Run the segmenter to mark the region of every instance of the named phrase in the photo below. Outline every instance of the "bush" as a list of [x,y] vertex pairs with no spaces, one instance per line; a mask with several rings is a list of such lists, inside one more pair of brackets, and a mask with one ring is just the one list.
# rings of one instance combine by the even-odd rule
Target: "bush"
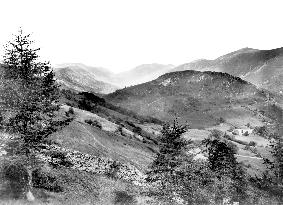
[[46,190],[54,192],[61,192],[63,191],[63,187],[61,186],[60,185],[59,181],[55,175],[49,172],[45,171],[42,169],[37,169],[32,173],[33,179],[33,183],[34,187],[46,189]]
[[61,166],[70,167],[74,165],[70,162],[70,160],[66,157],[66,153],[65,153],[58,151],[52,151],[48,153],[51,158],[52,158],[52,162],[49,163],[54,167]]
[[119,124],[121,125],[118,125],[116,132],[116,133],[121,135],[124,136],[126,135],[123,133],[123,126],[124,128],[123,124]]
[[249,132],[247,131],[243,133],[243,136],[249,136]]
[[267,137],[268,133],[268,130],[266,126],[262,126],[258,127],[258,126],[254,128],[253,133],[257,134],[258,135],[263,137]]
[[26,167],[21,160],[5,160],[2,165],[1,169],[2,187],[0,195],[0,198],[4,197],[19,198],[23,197],[25,191],[28,187],[28,181],[29,177],[27,168]]
[[71,107],[67,110],[69,111],[66,111],[66,116],[69,117],[75,114],[74,111],[73,107]]
[[101,129],[102,129],[102,124],[96,120],[86,119],[85,122],[86,123],[93,126],[98,128]]
[[219,123],[222,124],[220,123],[225,123],[225,119],[222,117],[219,118]]
[[135,198],[131,195],[130,195],[125,191],[116,191],[115,194],[114,204],[128,205],[135,204],[136,204],[136,202]]
[[250,141],[249,144],[249,146],[252,146],[254,147],[258,144],[256,142],[252,141]]
[[117,161],[113,161],[113,162],[114,163],[110,164],[110,168],[108,172],[106,174],[107,177],[114,179],[116,178],[116,175],[120,168],[121,164],[118,162]]

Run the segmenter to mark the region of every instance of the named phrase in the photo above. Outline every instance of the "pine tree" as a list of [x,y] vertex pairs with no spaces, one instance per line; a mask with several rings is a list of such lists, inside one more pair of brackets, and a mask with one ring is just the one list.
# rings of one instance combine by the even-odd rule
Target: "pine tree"
[[267,169],[265,171],[259,181],[260,188],[267,191],[271,196],[274,196],[281,202],[279,203],[283,203],[283,150],[283,140],[278,133],[272,133],[269,135],[270,143],[270,154],[268,158],[264,158],[264,165],[265,163]]
[[[233,200],[238,201],[245,199],[245,195],[246,187],[247,186],[245,176],[245,172],[242,166],[238,163],[235,155],[237,150],[233,147],[231,143],[224,139],[221,132],[217,130],[213,130],[209,138],[203,140],[203,144],[207,147],[208,155],[208,161],[210,170],[214,173],[215,177],[215,182],[220,183],[220,190],[216,187],[216,192],[218,192],[218,198],[221,200],[229,195],[228,197],[232,197]],[[221,185],[223,181],[225,186]]]
[[21,29],[18,35],[15,35],[14,40],[10,42],[5,46],[4,65],[4,80],[7,82],[2,93],[2,102],[6,111],[12,113],[12,117],[9,119],[8,128],[11,131],[20,135],[23,139],[27,153],[30,148],[34,148],[48,136],[52,131],[52,127],[54,127],[54,113],[60,109],[57,103],[59,95],[59,91],[54,78],[54,74],[50,65],[48,62],[40,62],[37,52],[40,50],[37,48],[32,48],[34,42],[30,40],[30,35],[25,35]]
[[50,65],[48,62],[40,62],[38,54],[39,48],[33,48],[33,42],[30,38],[30,34],[25,35],[21,29],[18,34],[14,36],[13,40],[7,43],[5,47],[5,53],[3,57],[4,69],[3,68],[1,99],[2,110],[9,114],[8,121],[5,125],[7,131],[18,135],[22,142],[20,152],[25,156],[27,171],[29,175],[29,181],[27,187],[27,198],[34,199],[31,191],[32,185],[32,172],[35,167],[38,166],[35,153],[39,150],[41,144],[50,134],[56,130],[56,126],[59,123],[55,119],[56,112],[59,110],[59,106],[57,102],[59,97],[59,91],[54,78],[54,74]]
[[186,147],[190,142],[183,138],[182,134],[186,132],[188,128],[187,126],[183,126],[179,125],[174,120],[174,124],[171,126],[168,124],[164,125],[161,132],[161,136],[159,140],[159,151],[156,157],[150,166],[148,173],[148,181],[154,183],[158,184],[158,189],[155,195],[156,197],[169,200],[173,203],[174,194],[178,192],[177,179],[176,180],[177,174],[176,176],[177,167],[181,165],[182,161],[182,155]]

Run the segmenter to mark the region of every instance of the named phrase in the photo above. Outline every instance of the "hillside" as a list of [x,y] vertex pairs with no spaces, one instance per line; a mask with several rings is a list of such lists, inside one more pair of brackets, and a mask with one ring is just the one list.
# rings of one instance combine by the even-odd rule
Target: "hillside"
[[[143,173],[140,171],[144,171],[153,158],[152,144],[141,140],[138,136],[126,128],[122,128],[121,132],[117,132],[118,126],[110,121],[90,112],[74,108],[73,121],[58,131],[52,134],[48,139],[49,143],[42,146],[38,157],[45,164],[35,172],[34,177],[40,181],[34,181],[34,193],[36,197],[35,204],[71,204],[118,204],[114,201],[119,201],[119,193],[123,193],[122,200],[134,201],[132,198],[139,197],[138,193],[142,190],[139,184],[143,182]],[[0,136],[0,167],[2,168],[5,158],[10,156],[10,152],[15,145],[12,143],[17,137],[1,133]],[[15,193],[12,190],[6,189],[1,177],[0,190],[0,203],[15,204],[29,204],[28,202],[13,199]],[[70,109],[68,106],[62,106],[60,112],[60,116]],[[89,124],[88,121],[95,121],[100,123],[102,127],[99,127]]]
[[168,73],[150,82],[115,91],[105,97],[105,99],[119,106],[136,112],[141,115],[150,116],[166,121],[171,121],[177,118],[183,122],[187,122],[194,127],[207,127],[219,123],[219,119],[222,117],[228,120],[235,118],[254,118],[252,111],[246,108],[250,106],[255,110],[258,105],[267,103],[269,94],[256,88],[257,87],[237,77],[232,76],[228,74],[216,72],[184,71]]
[[57,82],[61,85],[61,88],[74,90],[77,91],[86,91],[100,93],[104,94],[114,92],[118,87],[109,83],[103,81],[97,80],[101,77],[97,77],[97,75],[82,68],[78,67],[64,67],[66,68],[55,69],[55,74]]
[[[73,101],[74,106],[79,106],[81,102],[88,102],[84,105],[92,106],[97,113],[75,108],[70,112],[70,106],[62,105],[59,114],[62,117],[68,116],[74,118],[70,123],[50,136],[48,142],[41,150],[39,157],[46,163],[36,173],[36,179],[42,180],[39,184],[35,180],[33,192],[36,198],[35,204],[132,204],[160,204],[156,199],[147,196],[151,184],[145,181],[146,171],[158,150],[158,137],[162,126],[155,124],[142,122],[135,116],[128,115],[124,110],[117,110],[115,106],[111,107],[101,98],[89,93],[74,94],[79,100],[69,99],[69,104]],[[190,129],[184,134],[184,138],[193,140],[199,151],[203,148],[198,143],[210,135],[210,130],[217,129],[227,132],[231,137],[230,141],[238,147],[237,159],[247,167],[250,175],[258,174],[264,171],[262,156],[268,155],[268,149],[262,146],[268,145],[268,140],[253,133],[246,137],[241,134],[234,135],[228,130],[229,126],[239,127],[238,121],[226,118],[226,122],[202,129]],[[217,82],[219,86],[222,78],[227,79],[233,88],[222,89],[225,96],[229,91],[235,95],[239,96],[239,104],[241,98],[256,90],[253,85],[227,74],[208,72],[203,73],[194,71],[189,72],[176,72],[175,75],[167,74],[155,80],[164,87],[171,86],[168,84],[185,84],[196,83],[201,79],[207,82]],[[247,109],[243,109],[234,102],[235,108],[227,111],[232,116],[240,115],[240,122],[246,124],[248,118],[251,130],[256,126],[265,125],[257,115],[250,118],[252,112]],[[9,204],[20,204],[27,202],[16,200],[11,201],[2,182],[0,186],[0,199]],[[0,155],[1,159],[6,157],[8,145],[14,145],[7,143],[6,135],[0,134]],[[256,151],[247,149],[246,145],[253,141],[257,142]],[[206,156],[202,153],[195,153],[195,159],[205,160]],[[265,94],[254,94],[254,98],[260,103]],[[208,98],[210,103],[219,98],[219,95]],[[105,114],[103,108],[110,112],[104,117],[99,116]],[[211,91],[203,91],[202,94],[211,95]],[[183,96],[187,90],[183,89]],[[180,82],[179,78],[186,79]],[[168,77],[173,80],[168,81]],[[262,119],[269,120],[263,117]]]
[[249,48],[245,48],[239,50],[220,57],[214,60],[204,60],[204,59],[181,65],[171,70],[172,72],[177,71],[189,70],[208,71],[213,71],[224,72],[236,76],[240,77],[245,80],[254,84],[259,87],[264,88],[276,93],[283,94],[283,48],[274,49],[270,50],[258,50]]
[[69,64],[62,64],[55,67],[55,72],[58,83],[61,84],[63,89],[68,89],[81,92],[81,91],[92,92],[103,94],[111,93],[118,89],[126,86],[140,84],[152,80],[165,73],[174,67],[172,65],[152,64],[147,64],[141,65],[128,71],[116,74],[112,73],[106,69],[88,66],[82,64],[74,63]]

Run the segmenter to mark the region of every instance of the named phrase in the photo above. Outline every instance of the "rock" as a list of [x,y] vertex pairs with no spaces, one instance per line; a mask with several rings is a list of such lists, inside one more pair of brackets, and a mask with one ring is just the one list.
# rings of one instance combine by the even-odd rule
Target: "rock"
[[31,191],[29,190],[26,194],[26,196],[27,200],[31,202],[35,200],[35,198]]

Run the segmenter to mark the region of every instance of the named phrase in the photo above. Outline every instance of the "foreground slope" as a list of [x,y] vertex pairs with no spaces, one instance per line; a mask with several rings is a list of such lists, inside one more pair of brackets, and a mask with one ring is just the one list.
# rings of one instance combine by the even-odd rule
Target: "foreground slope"
[[106,96],[106,99],[117,105],[134,111],[142,115],[148,115],[166,121],[171,121],[178,117],[181,122],[187,122],[193,126],[202,127],[211,126],[218,123],[221,117],[228,118],[234,118],[253,117],[252,111],[244,107],[266,103],[270,98],[269,94],[256,88],[257,87],[237,77],[232,76],[228,74],[216,72],[202,72],[189,70],[187,71],[168,73],[150,82],[119,90]]
[[240,77],[245,80],[252,83],[257,86],[283,95],[283,48],[274,49],[270,50],[260,50],[248,48],[244,48],[239,50],[220,57],[214,60],[206,60],[204,59],[181,65],[171,70],[172,71],[194,70],[205,71],[213,71],[224,72],[236,76]]

